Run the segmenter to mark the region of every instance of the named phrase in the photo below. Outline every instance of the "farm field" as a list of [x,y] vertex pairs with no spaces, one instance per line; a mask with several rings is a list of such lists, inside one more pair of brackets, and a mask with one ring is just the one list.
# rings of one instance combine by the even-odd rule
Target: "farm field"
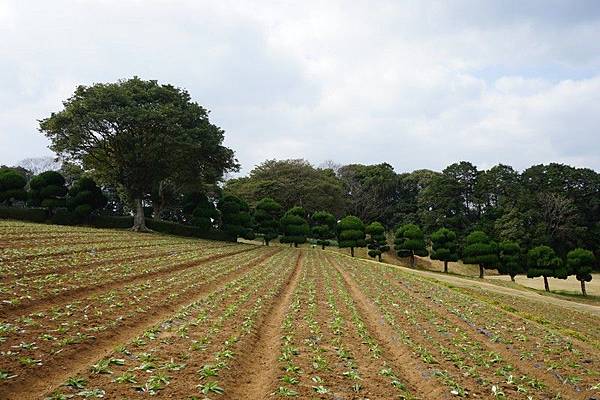
[[130,232],[0,221],[0,399],[75,399],[92,398],[125,399],[161,398],[178,399],[435,399],[475,398],[484,399],[600,399],[600,316],[592,305],[571,306],[539,296],[514,296],[511,291],[491,291],[486,286],[455,285],[391,265],[352,258],[338,252],[317,249],[225,243]]

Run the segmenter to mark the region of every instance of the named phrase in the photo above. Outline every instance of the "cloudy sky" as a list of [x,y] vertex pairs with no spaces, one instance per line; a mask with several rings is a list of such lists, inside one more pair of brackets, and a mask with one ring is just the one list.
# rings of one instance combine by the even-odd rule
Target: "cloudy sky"
[[316,164],[330,159],[340,163],[391,163],[399,172],[422,168],[439,169],[458,160],[470,160],[484,169],[502,161],[520,169],[536,163],[559,162],[600,169],[600,1],[521,1],[305,1],[155,1],[98,0],[94,1],[0,0],[0,164],[12,164],[24,158],[50,154],[47,140],[37,130],[37,120],[61,109],[61,101],[70,96],[76,85],[112,81],[137,75],[186,88],[197,102],[211,110],[211,121],[226,130],[226,144],[235,150],[245,172],[267,158],[305,158]]

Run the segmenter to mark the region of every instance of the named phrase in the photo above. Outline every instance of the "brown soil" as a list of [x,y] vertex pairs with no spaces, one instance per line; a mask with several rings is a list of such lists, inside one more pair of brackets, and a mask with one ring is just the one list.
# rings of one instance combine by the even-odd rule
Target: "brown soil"
[[294,270],[285,285],[275,299],[264,320],[260,324],[252,342],[247,348],[252,349],[241,356],[235,367],[235,376],[230,378],[232,382],[229,395],[233,399],[254,399],[261,400],[271,398],[268,389],[272,381],[276,379],[277,373],[277,352],[273,350],[278,348],[281,334],[281,324],[290,302],[291,297],[298,282],[302,268],[303,251],[299,251]]
[[64,291],[59,294],[35,299],[23,304],[6,307],[0,311],[0,317],[4,319],[11,318],[21,315],[25,315],[51,307],[56,307],[81,298],[85,298],[130,284],[145,281],[151,279],[157,279],[175,272],[191,268],[238,254],[250,251],[254,251],[258,248],[248,248],[224,254],[219,254],[206,257],[198,260],[172,265],[168,267],[151,272],[124,277],[116,281],[110,281],[90,286],[79,287],[75,289]]
[[386,351],[394,358],[394,365],[401,369],[401,376],[418,395],[428,399],[437,399],[450,398],[445,389],[437,384],[433,378],[424,373],[428,368],[417,361],[409,349],[404,348],[393,330],[384,320],[376,305],[362,292],[356,283],[343,268],[340,267],[335,261],[328,257],[331,264],[342,276],[359,309],[371,332],[386,349]]
[[40,393],[46,393],[59,386],[69,377],[85,371],[92,363],[107,356],[117,345],[131,341],[147,329],[166,319],[180,308],[197,300],[225,285],[229,282],[247,273],[256,266],[264,262],[276,252],[272,251],[262,256],[250,263],[238,269],[221,279],[204,285],[197,289],[193,296],[182,298],[177,298],[171,301],[159,299],[157,304],[148,312],[136,319],[127,321],[118,331],[108,332],[103,336],[98,336],[93,343],[85,343],[54,356],[51,361],[35,369],[28,371],[28,374],[16,378],[9,383],[0,386],[0,398],[8,400],[29,400],[38,399]]

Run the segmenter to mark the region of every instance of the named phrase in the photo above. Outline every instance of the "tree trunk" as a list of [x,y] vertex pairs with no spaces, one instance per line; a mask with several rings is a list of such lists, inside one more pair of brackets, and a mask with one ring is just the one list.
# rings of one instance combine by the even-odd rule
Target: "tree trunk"
[[134,222],[133,227],[130,229],[137,232],[150,232],[151,230],[146,227],[145,222],[144,210],[142,200],[141,198],[134,199],[136,207],[134,218]]
[[297,248],[298,247],[298,243],[296,242],[294,242],[294,247]]
[[580,281],[581,285],[582,294],[585,296],[587,296],[585,285],[585,281],[583,280]]
[[350,247],[351,251],[351,256],[354,257],[354,247]]
[[445,260],[444,263],[444,272],[447,273],[448,273],[448,261]]
[[269,240],[268,239],[264,239],[265,245],[268,246],[269,246]]
[[411,254],[410,259],[410,263],[412,268],[416,267],[415,266],[415,255],[413,254]]
[[511,281],[514,282],[515,282],[515,276],[513,275],[509,276],[511,277]]
[[482,279],[484,278],[484,268],[481,264],[479,267],[480,269],[479,278]]
[[378,254],[378,261],[381,262],[382,262],[382,254]]
[[325,246],[326,245],[322,244],[322,250],[325,250]]
[[548,278],[545,276],[543,276],[544,279],[544,283],[545,291],[549,292],[550,291],[548,282]]

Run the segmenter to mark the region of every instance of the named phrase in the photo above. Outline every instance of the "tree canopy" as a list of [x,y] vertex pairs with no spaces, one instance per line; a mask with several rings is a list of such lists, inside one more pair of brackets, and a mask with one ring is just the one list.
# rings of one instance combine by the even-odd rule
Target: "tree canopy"
[[521,249],[518,243],[506,240],[501,242],[498,247],[499,254],[498,257],[498,272],[501,274],[510,276],[513,283],[516,275],[524,273],[525,271],[521,254]]
[[309,162],[301,159],[293,159],[289,160],[268,160],[255,167],[247,177],[228,180],[224,188],[225,192],[239,196],[248,200],[250,204],[254,205],[261,199],[267,197],[274,199],[285,209],[289,209],[297,205],[303,207],[308,214],[324,209],[336,215],[342,215],[344,208],[344,198],[342,184],[331,169],[322,169],[313,167]]
[[479,231],[474,231],[466,237],[465,241],[466,245],[463,251],[463,261],[468,264],[475,264],[479,265],[480,271],[479,278],[484,278],[484,269],[490,269],[497,268],[498,262],[498,248],[497,243],[490,238],[485,232]]
[[570,274],[575,275],[576,279],[580,281],[581,285],[582,294],[586,296],[585,282],[590,282],[592,279],[592,272],[595,259],[593,252],[580,248],[572,250],[567,254],[566,264]]
[[65,179],[61,174],[55,171],[47,171],[33,177],[29,183],[30,188],[29,195],[29,203],[34,206],[40,206],[52,210],[58,207],[63,207],[66,205],[66,201],[65,197],[68,191],[65,185]]
[[380,262],[382,261],[382,254],[386,252],[390,249],[389,245],[387,243],[385,232],[385,227],[379,222],[375,221],[368,225],[365,229],[365,233],[369,235],[368,240],[367,238],[368,255],[373,258],[377,257]]
[[311,231],[312,237],[317,238],[317,244],[320,245],[323,249],[331,244],[329,240],[335,237],[335,232],[336,220],[333,214],[325,211],[317,211],[312,215],[311,220],[313,225]]
[[218,202],[217,207],[221,214],[221,222],[223,230],[228,233],[237,237],[242,237],[246,239],[254,239],[255,235],[253,229],[253,223],[248,204],[243,200],[235,196],[229,195],[224,195]]
[[354,257],[354,249],[357,247],[363,247],[366,245],[365,236],[365,226],[361,219],[355,216],[350,215],[343,218],[338,222],[337,226],[338,246],[341,248],[350,248],[352,257]]
[[25,201],[27,198],[27,192],[24,190],[27,183],[26,178],[21,174],[15,170],[10,168],[0,168],[0,203],[4,202],[10,205],[16,200]]
[[257,232],[263,235],[264,244],[268,246],[270,241],[278,237],[279,220],[281,216],[282,210],[281,205],[271,198],[262,198],[257,204],[254,214],[254,218],[257,228]]
[[82,177],[76,181],[69,190],[66,204],[69,210],[73,211],[78,218],[84,218],[90,215],[94,211],[103,208],[107,202],[107,198],[103,194],[101,189],[91,177]]
[[444,261],[444,272],[448,273],[448,262],[452,261],[456,261],[459,259],[457,237],[455,232],[446,228],[441,228],[435,232],[431,236],[432,248],[431,259],[436,260]]
[[398,227],[395,233],[395,249],[399,257],[410,257],[411,266],[415,267],[415,255],[426,257],[429,253],[427,249],[424,235],[421,229],[416,224],[405,224],[399,227]]
[[168,179],[178,182],[200,179],[213,180],[221,178],[224,172],[236,169],[237,165],[231,150],[223,146],[223,131],[209,122],[207,111],[192,100],[185,90],[169,85],[162,85],[155,81],[145,81],[135,77],[113,83],[77,87],[73,96],[63,103],[64,109],[41,121],[40,130],[52,141],[51,148],[67,161],[80,162],[85,169],[92,169],[104,182],[122,187],[135,204],[134,230],[145,230],[143,199],[162,181]]
[[305,243],[310,232],[309,225],[305,217],[307,212],[301,207],[296,206],[288,210],[280,220],[280,227],[282,235],[280,239],[280,243],[288,243],[292,244],[296,247],[300,244]]
[[527,276],[530,278],[538,277],[542,276],[544,280],[545,291],[550,291],[547,277],[552,277],[562,279],[566,279],[568,276],[568,272],[561,258],[557,256],[554,250],[548,246],[542,245],[530,249],[527,254]]

